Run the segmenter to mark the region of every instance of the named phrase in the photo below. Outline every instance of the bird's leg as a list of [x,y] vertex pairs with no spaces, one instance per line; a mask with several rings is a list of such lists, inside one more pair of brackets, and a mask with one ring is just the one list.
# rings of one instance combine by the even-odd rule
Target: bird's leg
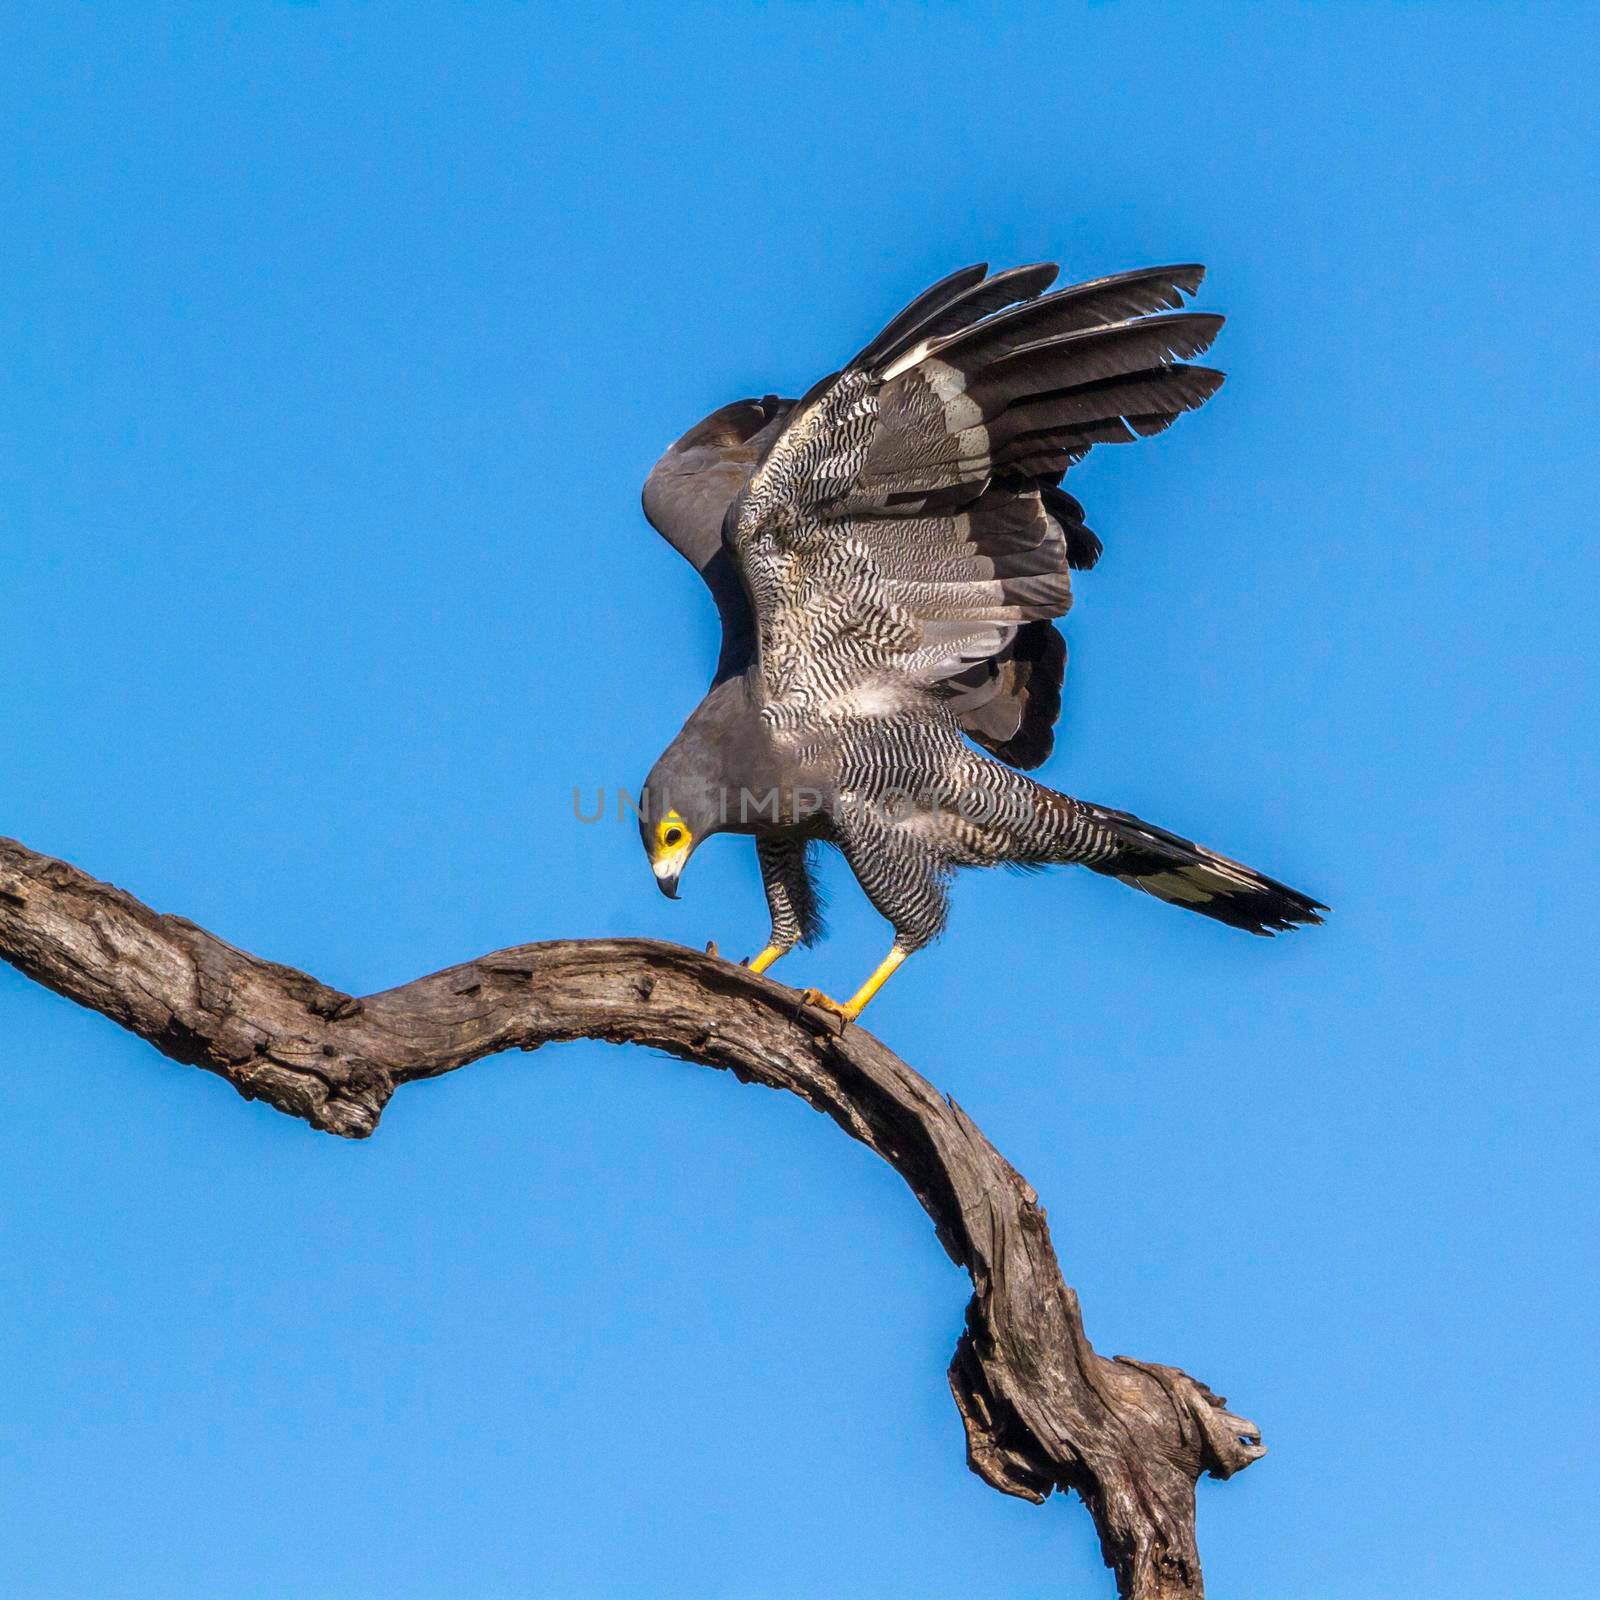
[[927,847],[925,836],[866,806],[834,818],[840,845],[866,895],[895,929],[895,939],[887,956],[848,1002],[842,1005],[815,991],[806,991],[805,1000],[848,1021],[855,1020],[908,955],[938,935],[944,922],[946,904],[942,860]]
[[762,974],[816,928],[818,914],[815,893],[808,871],[805,841],[789,836],[757,837],[757,853],[771,917],[771,930],[766,947],[748,963],[748,970]]
[[884,959],[850,1000],[842,1005],[814,988],[803,991],[802,998],[806,1003],[834,1013],[847,1021],[854,1021],[886,982],[910,954],[896,943]]
[[845,1015],[853,1021],[860,1013],[909,955],[897,942],[844,1008]]

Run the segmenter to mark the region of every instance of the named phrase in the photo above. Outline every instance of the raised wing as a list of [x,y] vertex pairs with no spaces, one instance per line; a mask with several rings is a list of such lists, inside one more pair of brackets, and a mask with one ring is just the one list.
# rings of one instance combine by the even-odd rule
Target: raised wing
[[1076,501],[1057,488],[1062,474],[1096,443],[1127,441],[1157,432],[1216,392],[1221,373],[1180,364],[1208,347],[1223,319],[1176,310],[1201,282],[1203,268],[1185,265],[1130,272],[1044,294],[1057,269],[1031,265],[986,278],[981,267],[959,272],[919,297],[851,362],[788,412],[739,494],[724,531],[752,595],[762,676],[772,715],[841,716],[896,709],[931,692],[947,698],[971,735],[1015,764],[1034,765],[1048,752],[1065,654],[1050,623],[1071,605],[1069,568],[1091,566],[1100,549]]
[[741,580],[722,538],[723,522],[728,509],[764,449],[777,434],[794,401],[770,396],[736,401],[712,413],[671,446],[653,468],[644,485],[641,502],[647,519],[700,573],[716,601],[723,628],[723,643],[717,671],[717,681],[747,666],[755,643],[753,620]]

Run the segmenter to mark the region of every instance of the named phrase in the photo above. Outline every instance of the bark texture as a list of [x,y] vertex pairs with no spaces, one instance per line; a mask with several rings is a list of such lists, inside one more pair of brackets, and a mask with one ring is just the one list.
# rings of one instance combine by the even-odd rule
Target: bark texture
[[0,955],[29,977],[129,1028],[170,1058],[218,1073],[242,1093],[346,1138],[370,1136],[395,1088],[504,1050],[586,1037],[647,1046],[798,1095],[890,1163],[911,1187],[952,1259],[970,1273],[974,1292],[948,1374],[975,1471],[998,1490],[1040,1502],[1056,1487],[1078,1490],[1094,1518],[1105,1558],[1127,1600],[1197,1600],[1204,1593],[1194,1527],[1194,1485],[1203,1472],[1224,1479],[1265,1454],[1256,1424],[1232,1414],[1205,1385],[1174,1367],[1095,1354],[1085,1335],[1076,1294],[1063,1280],[1037,1196],[964,1113],[866,1032],[802,1005],[795,991],[708,954],[646,940],[559,941],[506,949],[371,996],[350,997],[301,972],[245,954],[183,918],[158,914],[125,893],[12,841],[0,839]]

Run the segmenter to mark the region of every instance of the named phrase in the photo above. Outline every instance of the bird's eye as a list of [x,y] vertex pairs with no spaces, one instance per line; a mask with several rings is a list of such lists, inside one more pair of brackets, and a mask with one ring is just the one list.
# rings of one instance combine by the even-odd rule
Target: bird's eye
[[674,826],[665,829],[662,835],[663,843],[670,848],[675,848],[683,842],[684,832],[681,828]]

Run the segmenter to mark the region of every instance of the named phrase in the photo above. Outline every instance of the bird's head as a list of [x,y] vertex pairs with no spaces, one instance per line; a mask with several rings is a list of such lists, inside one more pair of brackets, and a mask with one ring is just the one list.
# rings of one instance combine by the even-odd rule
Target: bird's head
[[738,826],[738,781],[748,777],[748,750],[753,716],[742,680],[734,677],[714,685],[652,768],[638,802],[641,838],[659,887],[669,898],[676,898],[678,881],[691,855],[708,837]]
[[670,898],[676,898],[679,879],[694,850],[708,837],[722,829],[724,821],[714,788],[679,771],[670,751],[652,771],[640,798],[639,819],[641,838],[659,889]]

